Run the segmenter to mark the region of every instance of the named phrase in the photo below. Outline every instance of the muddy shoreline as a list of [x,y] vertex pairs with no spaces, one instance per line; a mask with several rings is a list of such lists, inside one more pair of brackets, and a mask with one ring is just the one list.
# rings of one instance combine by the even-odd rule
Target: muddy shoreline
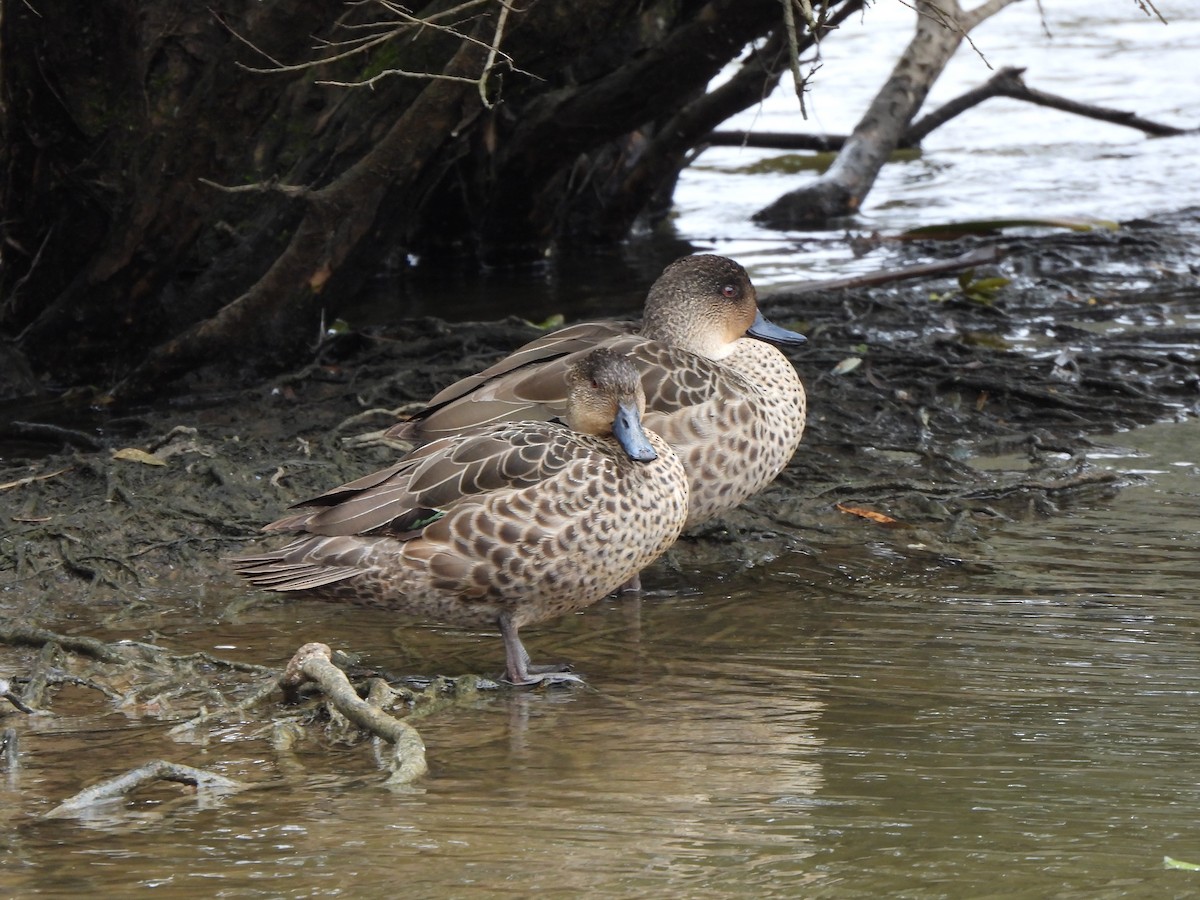
[[[1003,260],[986,270],[862,289],[763,293],[762,306],[775,321],[808,333],[810,344],[790,354],[810,392],[810,419],[801,449],[777,483],[735,513],[686,536],[659,565],[682,571],[762,564],[789,548],[817,554],[823,546],[874,540],[952,561],[986,539],[989,524],[1005,518],[1053,514],[1057,508],[1120,490],[1120,481],[1089,466],[1086,453],[1116,430],[1195,414],[1200,405],[1200,296],[1194,251],[1200,231],[1200,210],[1189,210],[1151,221],[1127,223],[1119,230],[909,245],[912,260],[953,256],[973,247],[1002,244]],[[371,334],[346,334],[326,343],[308,367],[261,383],[236,385],[211,375],[173,405],[109,419],[100,429],[59,434],[8,429],[1,471],[0,600],[8,619],[57,627],[78,599],[99,610],[149,603],[194,581],[232,585],[236,581],[220,560],[259,539],[258,528],[290,504],[389,463],[398,450],[372,436],[448,382],[478,369],[539,333],[531,324],[513,317],[499,322],[450,324],[436,319],[411,320]]]

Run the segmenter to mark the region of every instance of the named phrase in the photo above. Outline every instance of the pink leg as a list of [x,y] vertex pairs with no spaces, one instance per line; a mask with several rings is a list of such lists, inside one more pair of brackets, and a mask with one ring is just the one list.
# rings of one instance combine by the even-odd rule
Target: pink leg
[[506,680],[515,685],[553,684],[560,683],[582,683],[582,678],[569,672],[566,664],[531,666],[529,655],[519,638],[517,626],[513,624],[509,613],[503,613],[499,618],[498,624],[505,643],[506,655]]

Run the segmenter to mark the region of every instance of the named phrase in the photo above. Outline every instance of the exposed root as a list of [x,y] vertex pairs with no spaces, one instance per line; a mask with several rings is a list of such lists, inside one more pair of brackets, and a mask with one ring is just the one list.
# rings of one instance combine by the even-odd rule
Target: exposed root
[[158,781],[170,781],[195,786],[197,796],[219,796],[246,789],[250,785],[199,769],[162,760],[156,760],[81,791],[45,814],[45,818],[61,818],[85,814],[99,805],[124,798],[139,788]]
[[317,683],[335,709],[355,724],[391,745],[390,753],[379,753],[380,764],[391,773],[386,782],[390,787],[407,784],[427,773],[424,743],[416,729],[384,712],[383,705],[390,704],[397,695],[380,679],[372,679],[368,700],[361,699],[343,671],[332,663],[332,650],[325,644],[311,643],[301,647],[292,658],[280,683],[286,697],[296,699],[301,684],[310,681]]

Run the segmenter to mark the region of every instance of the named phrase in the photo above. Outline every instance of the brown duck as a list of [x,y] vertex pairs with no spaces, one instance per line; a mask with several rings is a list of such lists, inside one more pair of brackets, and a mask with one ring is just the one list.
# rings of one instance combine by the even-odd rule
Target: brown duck
[[380,606],[406,614],[468,627],[496,624],[506,642],[506,679],[516,684],[575,679],[558,666],[532,666],[517,633],[520,628],[586,607],[607,595],[663,553],[678,537],[687,515],[688,485],[682,465],[667,443],[641,426],[645,400],[638,373],[628,359],[600,348],[580,356],[567,370],[566,424],[536,421],[504,422],[434,440],[387,468],[299,505],[316,508],[275,521],[263,530],[300,533],[304,536],[277,551],[232,561],[238,572],[256,586],[275,591],[302,591],[324,598]]
[[535,340],[479,374],[458,381],[437,394],[426,408],[390,430],[390,435],[417,443],[500,421],[555,418],[566,413],[569,369],[592,348],[603,347],[630,358],[638,369],[647,400],[646,427],[663,437],[676,450],[690,479],[688,528],[732,509],[771,482],[791,458],[802,436],[806,415],[806,392],[791,362],[771,342],[792,346],[806,342],[804,336],[767,322],[758,310],[756,291],[742,265],[714,254],[680,258],[666,268],[649,292],[642,323],[602,322],[576,324]]

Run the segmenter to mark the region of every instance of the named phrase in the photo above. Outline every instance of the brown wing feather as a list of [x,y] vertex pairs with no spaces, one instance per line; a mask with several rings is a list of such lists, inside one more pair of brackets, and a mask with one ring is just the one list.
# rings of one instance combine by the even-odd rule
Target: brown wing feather
[[752,384],[737,373],[719,363],[693,353],[655,341],[642,340],[628,352],[640,372],[648,412],[668,414],[702,405],[719,396],[731,399],[741,394],[752,395],[758,392]]
[[565,414],[566,370],[578,355],[635,333],[636,324],[621,322],[593,322],[573,325],[532,341],[487,369],[452,384],[433,397],[428,406],[388,431],[389,436],[420,441],[496,422],[526,419],[545,421]]
[[444,511],[463,501],[497,490],[527,487],[544,481],[575,461],[589,457],[594,451],[589,443],[559,424],[523,422],[519,425],[505,424],[433,441],[386,470],[345,485],[304,504],[323,507],[317,511],[289,516],[272,523],[263,530],[302,532],[324,535],[357,535],[383,531],[405,532],[414,527],[414,522],[433,511]]

